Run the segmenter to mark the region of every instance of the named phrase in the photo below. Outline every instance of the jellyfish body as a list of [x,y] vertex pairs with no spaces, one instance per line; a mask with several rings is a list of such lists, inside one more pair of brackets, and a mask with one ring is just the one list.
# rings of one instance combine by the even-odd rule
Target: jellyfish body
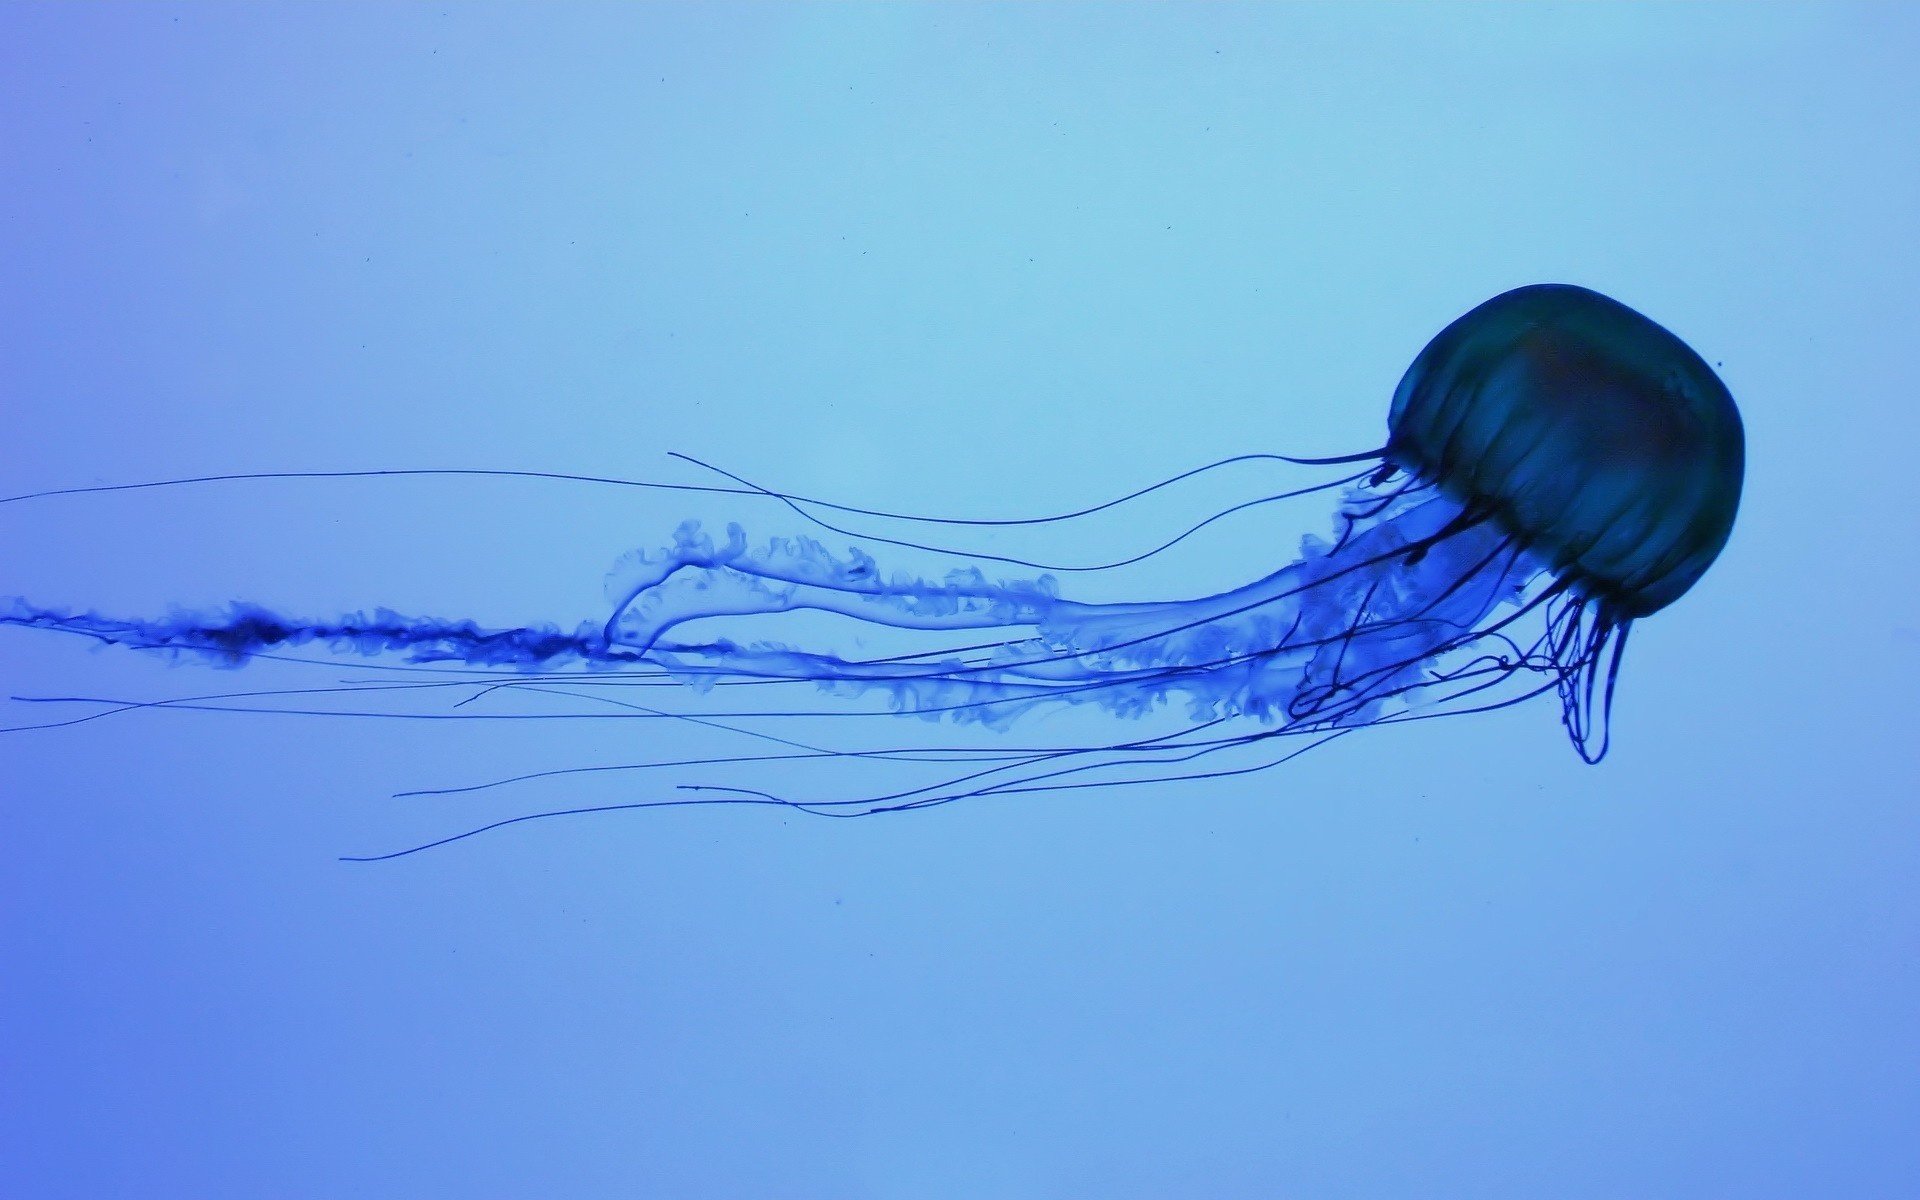
[[[1583,629],[1558,662],[1567,725],[1577,750],[1591,762],[1605,754],[1607,715],[1629,624],[1674,602],[1702,576],[1730,535],[1744,479],[1744,433],[1734,400],[1714,371],[1679,338],[1641,314],[1597,292],[1571,285],[1533,285],[1498,295],[1447,326],[1415,359],[1396,390],[1390,413],[1387,455],[1506,530],[1539,559],[1575,604],[1567,615]],[[1598,711],[1591,706],[1603,659],[1606,671]]]
[[[1305,465],[1365,464],[1359,473],[1266,499],[1345,489],[1329,538],[1303,537],[1298,555],[1221,594],[1096,605],[1064,598],[1056,576],[990,579],[979,561],[1018,562],[985,554],[937,579],[887,573],[863,550],[838,554],[804,536],[752,545],[738,525],[717,541],[688,520],[664,551],[628,555],[607,578],[608,612],[575,628],[484,629],[466,622],[377,613],[315,622],[242,605],[223,615],[129,621],[14,602],[0,622],[236,662],[316,642],[346,653],[482,666],[502,673],[474,686],[511,689],[514,673],[545,685],[560,675],[620,687],[675,687],[695,705],[625,704],[659,720],[686,720],[794,748],[805,758],[931,763],[928,783],[800,798],[769,788],[690,784],[699,795],[605,807],[720,801],[781,804],[844,816],[914,808],[967,797],[1246,773],[1362,727],[1496,708],[1556,690],[1574,747],[1590,762],[1604,756],[1614,684],[1630,623],[1673,602],[1699,579],[1729,537],[1744,471],[1741,422],[1729,393],[1702,359],[1671,333],[1622,304],[1580,287],[1536,284],[1499,295],[1451,323],[1417,355],[1394,394],[1384,449]],[[823,715],[899,717],[1005,732],[1034,709],[1077,704],[1166,727],[1128,740],[1031,747],[873,749],[818,746],[781,735],[754,721],[809,710],[744,701],[788,684],[824,690],[837,699]],[[821,612],[930,642],[901,653],[871,655],[751,637],[760,618],[799,611]],[[881,515],[762,489],[742,486],[838,533],[822,512]],[[1234,753],[1236,766],[1204,770],[1197,761]]]

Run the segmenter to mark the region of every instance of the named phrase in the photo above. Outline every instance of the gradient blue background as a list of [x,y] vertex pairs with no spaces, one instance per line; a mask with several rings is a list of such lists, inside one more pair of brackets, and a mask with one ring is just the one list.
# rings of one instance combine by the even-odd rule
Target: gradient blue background
[[[1335,453],[1377,446],[1398,373],[1439,326],[1495,291],[1543,279],[1593,285],[1655,316],[1720,364],[1749,425],[1749,488],[1732,545],[1691,596],[1635,631],[1609,760],[1582,767],[1545,706],[1361,736],[1249,780],[976,804],[863,823],[705,810],[540,825],[377,869],[333,861],[464,823],[458,803],[422,816],[391,790],[661,751],[659,728],[454,726],[152,713],[0,738],[0,1192],[9,1197],[1363,1197],[1910,1197],[1920,1192],[1920,861],[1914,339],[1920,324],[1920,26],[1897,8],[84,7],[0,8],[0,492],[234,470],[486,466],[685,478],[664,455],[685,449],[786,487],[886,507],[987,516],[1061,509],[1245,450]],[[221,489],[10,507],[0,514],[0,592],[134,613],[248,597],[319,615],[367,604],[506,622],[590,616],[607,563],[701,506],[555,486],[338,484]],[[8,631],[0,639],[6,694],[174,694],[250,680]],[[1139,585],[1170,596],[1264,572],[1322,523],[1311,507],[1234,523]],[[1286,477],[1254,470],[1049,548],[1122,547]],[[534,799],[618,798],[623,784],[579,784]]]

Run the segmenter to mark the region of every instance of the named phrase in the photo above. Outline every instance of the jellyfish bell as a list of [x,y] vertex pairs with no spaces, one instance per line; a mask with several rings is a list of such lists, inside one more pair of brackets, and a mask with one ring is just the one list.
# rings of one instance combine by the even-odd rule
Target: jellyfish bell
[[[628,553],[606,578],[606,608],[571,625],[494,629],[456,617],[412,617],[383,609],[319,619],[237,601],[226,613],[176,611],[163,618],[113,616],[16,600],[0,606],[0,623],[231,666],[319,647],[325,664],[404,657],[413,671],[456,663],[462,670],[418,684],[247,691],[161,701],[47,699],[108,706],[95,716],[175,707],[323,715],[372,716],[364,697],[444,705],[440,719],[488,718],[485,708],[527,697],[581,699],[580,717],[746,739],[755,752],[552,770],[440,791],[470,791],[585,772],[760,771],[771,778],[684,782],[628,802],[523,814],[398,852],[407,853],[540,816],[689,804],[771,804],[838,817],[908,810],[965,799],[1248,775],[1363,728],[1499,709],[1556,691],[1574,748],[1591,763],[1608,751],[1608,719],[1628,628],[1686,593],[1726,545],[1742,489],[1743,432],[1731,395],[1703,360],[1673,334],[1624,305],[1580,286],[1535,284],[1493,298],[1446,326],[1416,357],[1393,395],[1383,449],[1326,459],[1243,454],[1076,512],[1026,519],[967,519],[886,512],[777,491],[724,471],[725,487],[464,469],[390,473],[554,480],[766,501],[838,538],[944,556],[960,564],[937,576],[885,570],[868,551],[795,536],[755,542],[737,525],[717,539],[696,520],[682,521],[666,548]],[[1240,502],[1140,551],[1105,562],[1047,562],[930,542],[919,530],[1021,526],[1047,530],[1160,495],[1186,478],[1249,458],[1352,473]],[[1249,560],[1249,582],[1218,594],[1099,603],[1073,600],[1061,578],[1132,567],[1248,509],[1337,493],[1330,538],[1307,534],[1282,562]],[[1030,712],[1082,705],[1138,727],[1132,737],[1047,744],[1014,739]],[[943,728],[950,739],[933,744],[797,732],[906,717]],[[831,629],[790,644],[765,637],[771,615],[817,613]],[[277,478],[253,474],[67,490],[0,501]],[[866,652],[848,627],[909,641],[901,653]],[[910,782],[854,782],[879,764]],[[959,729],[989,740],[956,743]]]
[[1660,325],[1603,294],[1571,285],[1532,285],[1498,295],[1448,325],[1418,355],[1394,392],[1386,457],[1499,522],[1582,592],[1602,601],[1621,621],[1651,615],[1690,589],[1721,551],[1731,531],[1743,481],[1744,441],[1740,417],[1729,391],[1697,353]]

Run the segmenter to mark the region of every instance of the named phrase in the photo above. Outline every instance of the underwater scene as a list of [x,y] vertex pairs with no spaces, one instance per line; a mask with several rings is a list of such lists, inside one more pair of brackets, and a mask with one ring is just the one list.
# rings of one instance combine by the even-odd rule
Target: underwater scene
[[947,1198],[1909,1196],[1920,1190],[1920,753],[1911,734],[1920,645],[1909,330],[1920,326],[1919,20],[1899,8],[1839,5],[196,5],[0,9],[0,135],[13,169],[0,220],[0,685],[0,1193],[10,1196]]

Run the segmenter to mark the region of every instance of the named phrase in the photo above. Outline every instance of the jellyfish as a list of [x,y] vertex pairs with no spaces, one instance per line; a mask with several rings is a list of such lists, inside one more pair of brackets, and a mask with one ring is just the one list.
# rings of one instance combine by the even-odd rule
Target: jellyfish
[[[688,723],[751,743],[736,754],[560,768],[401,795],[462,793],[590,772],[681,772],[699,775],[613,803],[519,813],[393,853],[410,853],[534,818],[689,804],[764,804],[841,818],[914,810],[964,799],[1231,777],[1272,769],[1306,750],[1363,729],[1504,708],[1552,693],[1573,748],[1589,764],[1604,758],[1621,662],[1631,625],[1673,603],[1699,580],[1729,539],[1743,482],[1744,433],[1732,396],[1710,367],[1674,334],[1624,304],[1581,286],[1540,283],[1499,294],[1449,324],[1418,353],[1393,394],[1383,447],[1324,459],[1250,453],[1335,477],[1235,505],[1159,545],[1118,560],[1004,578],[1006,566],[1035,570],[1050,564],[975,551],[941,577],[889,571],[861,544],[837,552],[816,533],[753,541],[738,523],[716,533],[690,518],[665,547],[629,553],[606,576],[606,610],[576,625],[502,628],[375,609],[322,621],[237,602],[223,612],[130,618],[10,600],[0,624],[231,666],[318,648],[326,661],[396,659],[415,670],[449,672],[418,684],[369,683],[364,691],[387,698],[400,686],[456,697],[453,707],[515,689],[581,698],[635,720]],[[1284,556],[1251,546],[1252,580],[1215,594],[1121,601],[1073,600],[1060,575],[1111,571],[1146,559],[1239,508],[1327,493],[1338,496],[1329,526]],[[724,488],[600,479],[607,484],[721,492],[774,504],[828,535],[934,553],[954,548],[847,528],[868,517],[953,527],[1063,523],[1142,498],[1219,462],[1086,510],[1027,520],[973,520],[892,513],[779,491],[727,472]],[[107,702],[86,717],[154,707],[272,712],[345,687]],[[772,617],[811,612],[896,643],[806,644],[764,636]],[[1067,739],[1021,738],[1039,713],[1073,708],[1101,714],[1108,733]],[[864,736],[794,737],[791,721],[810,718],[861,720]],[[833,769],[804,794],[790,782],[805,763]],[[856,769],[879,764],[913,776],[863,784]],[[261,478],[252,474],[121,486],[140,489]],[[872,721],[923,732],[875,738]]]

